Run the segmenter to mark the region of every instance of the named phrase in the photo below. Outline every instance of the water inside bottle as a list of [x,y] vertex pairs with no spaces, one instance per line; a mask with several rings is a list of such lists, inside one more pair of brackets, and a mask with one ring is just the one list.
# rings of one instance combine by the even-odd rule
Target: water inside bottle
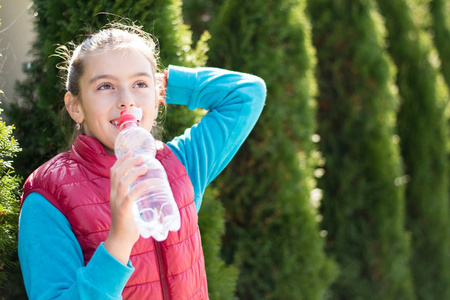
[[135,201],[135,206],[134,210],[135,218],[138,223],[138,228],[142,228],[141,236],[145,237],[152,236],[157,240],[164,240],[167,236],[169,230],[176,231],[180,228],[179,218],[176,217],[179,213],[175,203],[169,202],[166,199],[172,195],[169,194],[170,188],[166,180],[158,178],[152,178],[148,179],[144,179],[149,186],[143,195]]

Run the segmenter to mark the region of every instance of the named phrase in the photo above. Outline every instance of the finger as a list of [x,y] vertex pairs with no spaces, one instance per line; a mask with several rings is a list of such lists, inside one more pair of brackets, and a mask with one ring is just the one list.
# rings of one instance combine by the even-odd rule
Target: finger
[[148,180],[143,180],[139,182],[135,185],[132,188],[129,192],[129,197],[131,200],[135,200],[136,199],[147,191],[151,184],[151,181],[147,179]]
[[147,172],[147,166],[145,165],[137,166],[132,164],[131,168],[125,168],[126,173],[118,179],[117,186],[118,192],[119,190],[119,195],[124,195],[128,194],[130,185],[139,177],[143,175]]
[[111,169],[111,179],[113,179],[113,176],[118,178],[119,179],[126,175],[132,168],[142,163],[143,159],[142,156],[134,156],[134,157],[128,154],[125,156],[120,158],[114,165]]
[[137,166],[142,163],[142,157],[129,157],[128,155],[128,159],[124,158],[117,162],[111,169],[111,195],[110,200],[115,202],[116,199],[120,201],[127,196],[130,186],[133,182],[135,180],[146,172],[147,168],[145,165]]
[[130,151],[123,156],[117,159],[117,160],[111,168],[110,171],[111,175],[111,179],[112,179],[114,175],[118,173],[119,168],[124,164],[124,162],[131,158],[133,154]]
[[121,177],[120,182],[121,180],[124,184],[128,184],[129,185],[133,183],[139,177],[143,175],[147,172],[147,166],[144,164],[143,164],[139,166],[134,166],[125,174]]
[[134,202],[137,199],[145,193],[149,186],[149,180],[138,181],[130,188],[130,184],[134,182],[138,177],[144,175],[148,168],[144,165],[135,169],[134,169],[128,173],[121,184],[123,184],[123,188],[127,187],[127,191],[123,191],[123,199],[122,206],[126,209],[130,210]]
[[133,157],[133,153],[132,152],[128,152],[119,158],[117,160],[113,166],[113,168],[116,168],[124,163],[124,162]]

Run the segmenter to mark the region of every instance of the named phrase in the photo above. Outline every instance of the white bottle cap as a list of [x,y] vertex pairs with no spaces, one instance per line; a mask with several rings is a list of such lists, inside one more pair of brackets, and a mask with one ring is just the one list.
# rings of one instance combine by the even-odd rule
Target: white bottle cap
[[129,113],[133,115],[136,119],[138,121],[140,121],[142,119],[143,113],[142,108],[138,107],[134,107],[134,105],[129,111]]

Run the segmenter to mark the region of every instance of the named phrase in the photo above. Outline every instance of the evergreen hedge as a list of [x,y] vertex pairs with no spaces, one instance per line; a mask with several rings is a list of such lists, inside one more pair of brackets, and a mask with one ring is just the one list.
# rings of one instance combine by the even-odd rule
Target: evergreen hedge
[[409,266],[410,244],[404,225],[404,210],[405,204],[401,160],[395,128],[398,102],[394,81],[395,69],[385,50],[385,28],[372,0],[335,1],[331,0],[308,0],[308,10],[313,27],[313,39],[318,58],[317,77],[319,89],[318,106],[318,130],[320,137],[320,148],[325,159],[324,174],[318,185],[323,191],[322,211],[323,217],[323,229],[327,231],[327,252],[338,261],[341,269],[340,276],[331,289],[330,299],[415,299]]
[[434,39],[433,39],[435,47],[436,47],[439,53],[440,59],[440,69],[448,87],[450,84],[450,13],[450,2],[446,0],[428,0],[431,14],[431,24],[427,25],[431,27],[431,29]]
[[234,299],[239,270],[233,265],[227,265],[221,256],[222,244],[221,239],[225,232],[225,211],[218,195],[218,190],[213,188],[209,187],[203,196],[203,203],[199,213],[199,225],[202,237],[202,243],[205,259],[205,266],[207,275],[209,298],[212,300],[230,300]]
[[[19,176],[15,175],[14,168],[12,165],[12,161],[21,150],[16,140],[13,136],[14,126],[6,124],[0,116],[0,300],[6,296],[6,290],[7,282],[12,280],[18,269],[16,248],[17,250],[17,242],[19,207],[19,195],[21,180]],[[0,96],[3,96],[3,91],[0,89]],[[4,111],[0,107],[0,115]],[[0,52],[0,58],[3,56]]]
[[336,270],[334,263],[323,252],[324,240],[319,233],[317,209],[311,203],[310,195],[315,186],[314,169],[318,163],[319,155],[312,140],[315,130],[315,100],[316,84],[313,74],[315,63],[314,51],[311,42],[309,23],[304,13],[304,1],[273,0],[252,2],[253,1],[225,0],[216,17],[210,25],[211,38],[208,64],[258,75],[265,80],[268,90],[267,102],[259,121],[247,140],[229,165],[216,181],[221,200],[224,204],[226,213],[226,231],[223,244],[223,254],[228,263],[234,263],[239,269],[237,295],[238,299],[322,299],[328,286],[335,276]]
[[[16,140],[12,136],[14,127],[3,122],[0,116],[0,272],[0,291],[5,288],[8,278],[8,271],[16,267],[15,255],[17,247],[17,242],[16,238],[18,231],[19,199],[19,186],[21,182],[20,178],[14,174],[14,169],[12,165],[12,160],[17,154],[21,150]],[[0,114],[4,111],[0,108]]]
[[[64,92],[56,65],[61,62],[53,55],[57,46],[72,41],[79,43],[85,38],[85,34],[96,31],[111,21],[125,18],[130,21],[137,21],[145,31],[152,33],[159,41],[162,68],[172,64],[192,67],[205,65],[208,34],[200,36],[196,48],[192,47],[191,33],[187,26],[183,24],[180,0],[144,0],[108,1],[86,0],[75,1],[65,0],[35,0],[32,8],[35,12],[35,29],[38,35],[32,47],[33,61],[24,69],[27,78],[17,85],[21,100],[8,111],[8,117],[16,123],[16,135],[24,150],[16,161],[16,168],[25,178],[37,167],[60,151],[67,149],[67,137],[71,135],[73,123],[69,118],[66,123],[61,121],[61,112],[64,108],[63,100]],[[209,195],[209,201],[203,201],[202,209],[211,213],[201,214],[199,222],[202,227],[202,241],[205,246],[205,261],[210,295],[221,295],[216,299],[226,299],[226,295],[235,293],[236,270],[230,266],[226,266],[219,254],[221,246],[220,234],[223,230],[220,225],[223,220],[223,206]],[[183,132],[185,128],[191,126],[201,114],[196,112],[189,112],[185,107],[169,105],[164,125],[163,140],[169,140],[174,136]],[[206,193],[211,195],[213,190]]]
[[182,8],[184,21],[189,27],[192,32],[194,42],[198,40],[202,35],[206,31],[208,31],[212,20],[214,19],[223,1],[221,0],[182,0],[183,4]]
[[401,151],[404,161],[405,171],[409,179],[406,191],[407,228],[412,232],[412,246],[413,252],[411,265],[414,277],[417,299],[450,299],[449,228],[449,199],[447,137],[448,132],[445,108],[448,104],[448,95],[447,88],[438,71],[438,66],[434,63],[436,55],[430,37],[423,29],[421,22],[430,18],[426,10],[417,9],[413,0],[378,0],[379,7],[384,16],[389,35],[389,51],[399,69],[397,83],[402,102],[398,116],[398,125],[401,144]]

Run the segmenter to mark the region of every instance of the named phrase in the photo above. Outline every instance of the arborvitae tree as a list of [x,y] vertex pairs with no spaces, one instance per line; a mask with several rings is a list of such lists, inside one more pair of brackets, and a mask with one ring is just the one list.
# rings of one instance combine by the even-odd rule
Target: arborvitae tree
[[[14,169],[12,165],[12,159],[16,157],[17,153],[21,151],[16,140],[12,135],[15,126],[9,125],[2,121],[2,117],[0,117],[0,296],[0,300],[8,296],[5,288],[7,284],[17,272],[18,268],[16,252],[17,246],[17,240],[19,208],[19,195],[21,178],[15,175]],[[0,89],[0,96],[3,96],[3,91]],[[4,110],[0,108],[0,115]],[[0,52],[0,58],[2,57]]]
[[430,18],[432,23],[430,24],[432,33],[434,37],[434,43],[439,53],[441,66],[440,65],[440,69],[443,75],[446,82],[447,86],[450,86],[450,1],[444,0],[429,0],[429,4],[430,10],[432,17]]
[[378,0],[379,7],[384,16],[389,35],[389,51],[399,69],[397,83],[402,102],[398,116],[398,127],[401,144],[401,152],[404,159],[405,171],[409,179],[406,190],[407,226],[412,234],[412,258],[411,265],[418,299],[450,299],[449,228],[448,164],[447,151],[447,125],[444,113],[447,102],[447,89],[433,61],[436,56],[429,36],[422,28],[422,24],[418,23],[429,18],[427,10],[415,10],[413,0]]
[[238,274],[238,269],[232,265],[226,265],[221,255],[221,238],[224,234],[225,230],[225,211],[223,205],[219,200],[217,189],[208,188],[204,194],[202,207],[199,213],[199,225],[202,236],[202,244],[206,262],[205,265],[207,276],[209,296],[211,300],[229,300],[234,299]]
[[255,3],[250,1],[226,0],[210,28],[211,36],[209,56],[211,65],[256,74],[265,80],[268,90],[267,102],[260,120],[232,162],[216,182],[223,203],[226,209],[226,232],[223,245],[226,261],[235,263],[240,272],[237,293],[238,299],[321,299],[336,273],[335,264],[323,254],[324,239],[320,236],[316,210],[310,201],[310,194],[315,186],[314,170],[318,156],[312,138],[315,131],[315,100],[316,84],[313,76],[315,57],[310,38],[310,26],[304,14],[304,1],[272,0]]
[[[191,46],[191,33],[182,20],[181,0],[148,0],[108,1],[86,0],[77,1],[59,0],[35,0],[33,6],[37,36],[32,48],[33,61],[25,69],[26,79],[17,85],[21,100],[9,112],[9,116],[16,124],[16,134],[24,150],[17,161],[17,168],[25,178],[37,167],[60,151],[67,147],[66,131],[73,131],[71,125],[61,124],[60,117],[63,106],[64,88],[58,75],[57,64],[61,61],[53,55],[57,46],[73,40],[77,44],[85,38],[85,34],[96,31],[111,21],[125,18],[130,21],[138,21],[138,25],[142,25],[144,30],[151,33],[158,39],[162,66],[173,64],[192,67],[205,65],[207,48],[206,41],[209,35],[202,35],[194,50]],[[202,209],[212,212],[200,222],[205,229],[201,228],[206,247],[215,249],[205,251],[205,261],[208,277],[210,295],[225,295],[233,293],[236,277],[234,269],[225,265],[218,255],[221,244],[220,236],[221,232],[220,223],[223,218],[221,203],[212,199],[204,202]],[[199,113],[188,112],[187,108],[179,106],[168,106],[167,116],[164,125],[164,133],[163,140],[169,140],[194,123]],[[227,282],[223,286],[220,282]]]
[[[7,281],[7,271],[13,269],[16,263],[14,259],[15,252],[17,248],[17,242],[16,238],[18,230],[19,192],[20,178],[15,175],[12,165],[12,160],[20,150],[17,142],[12,136],[14,126],[7,126],[0,116],[0,290],[3,290]],[[4,110],[0,109],[0,114]]]
[[308,9],[313,27],[313,39],[318,59],[317,77],[319,85],[318,109],[318,131],[321,138],[320,147],[325,160],[324,175],[319,181],[319,186],[323,191],[322,211],[323,215],[323,227],[327,232],[327,251],[340,263],[341,275],[332,287],[331,299],[414,299],[412,283],[409,266],[410,246],[407,233],[404,228],[404,193],[402,171],[395,126],[398,101],[394,83],[394,67],[385,50],[385,28],[372,0],[335,1],[331,0],[308,0]]
[[223,1],[224,0],[182,0],[183,4],[183,15],[185,23],[189,26],[192,32],[194,41],[200,38],[204,31],[209,30],[210,23],[215,17]]

